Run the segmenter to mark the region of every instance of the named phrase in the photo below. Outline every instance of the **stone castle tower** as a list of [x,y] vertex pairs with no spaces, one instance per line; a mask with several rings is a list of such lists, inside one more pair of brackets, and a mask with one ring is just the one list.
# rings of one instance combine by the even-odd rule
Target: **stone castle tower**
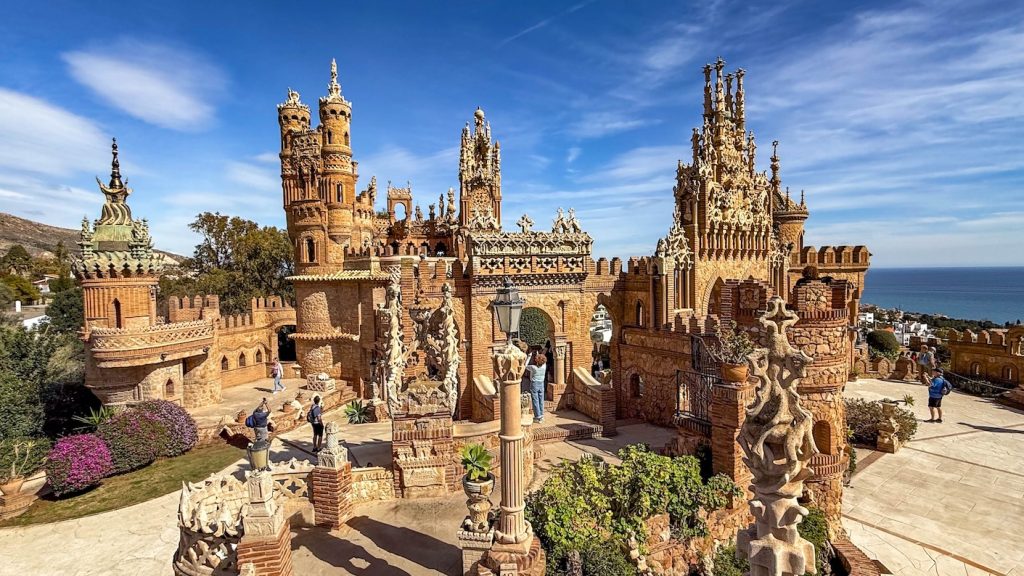
[[83,287],[85,327],[86,332],[96,328],[126,329],[146,327],[156,323],[156,290],[159,276],[164,264],[164,257],[153,252],[147,220],[134,220],[126,200],[132,191],[121,178],[116,139],[112,142],[112,162],[110,180],[105,186],[97,177],[98,186],[106,198],[100,216],[93,224],[83,218],[80,242],[81,257],[73,261],[72,270]]
[[474,125],[472,133],[468,122],[462,132],[459,173],[460,191],[460,226],[469,227],[474,215],[493,216],[499,229],[501,224],[501,196],[500,143],[495,141],[492,145],[490,123],[486,122],[484,112],[481,108],[477,108],[474,114]]
[[341,269],[346,247],[360,245],[372,235],[373,202],[376,191],[374,181],[364,193],[356,194],[358,163],[353,160],[351,144],[352,104],[342,96],[336,64],[332,59],[330,81],[327,86],[327,95],[319,99],[319,127],[310,128],[310,108],[300,101],[300,94],[289,89],[287,101],[278,105],[278,118],[281,134],[281,171],[284,206],[288,229],[295,251],[295,270],[300,273],[324,273]]

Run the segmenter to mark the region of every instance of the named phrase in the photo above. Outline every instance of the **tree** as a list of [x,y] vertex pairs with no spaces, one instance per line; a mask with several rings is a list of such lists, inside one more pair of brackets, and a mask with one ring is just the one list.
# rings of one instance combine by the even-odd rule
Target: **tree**
[[19,244],[12,245],[6,254],[0,261],[0,265],[6,272],[16,274],[26,274],[30,269],[32,265],[32,258],[24,247]]
[[66,247],[63,240],[59,240],[55,246],[54,252],[54,256],[57,261],[62,265],[67,266],[70,262],[70,256]]
[[203,236],[202,242],[196,246],[194,256],[181,264],[189,274],[176,278],[162,278],[160,285],[162,295],[218,294],[223,312],[229,314],[245,312],[252,298],[278,294],[289,301],[293,294],[292,285],[284,279],[293,272],[293,248],[286,232],[274,227],[262,227],[252,221],[220,214],[206,212],[198,215],[189,228]]
[[73,290],[76,286],[75,281],[67,275],[63,275],[55,279],[49,281],[48,284],[51,293],[57,293],[68,290]]
[[868,333],[866,339],[870,349],[876,354],[894,359],[898,356],[901,348],[899,343],[895,336],[892,332],[885,330],[875,330]]
[[8,274],[0,277],[0,283],[4,284],[10,289],[14,296],[14,300],[19,300],[23,302],[28,302],[37,300],[41,297],[38,289],[28,280],[21,276],[16,274]]
[[76,333],[84,324],[84,316],[83,293],[81,288],[73,287],[72,289],[59,291],[55,293],[46,309],[46,313],[49,318],[49,325],[51,329],[61,333]]

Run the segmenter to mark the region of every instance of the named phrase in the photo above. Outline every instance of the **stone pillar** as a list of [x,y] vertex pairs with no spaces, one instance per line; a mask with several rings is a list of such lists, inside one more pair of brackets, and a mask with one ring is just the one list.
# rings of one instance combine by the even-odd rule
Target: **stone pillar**
[[338,425],[334,422],[327,422],[325,429],[325,445],[318,455],[318,462],[312,473],[312,497],[314,508],[316,525],[336,529],[344,525],[351,515],[351,499],[352,481],[351,464],[348,460],[347,450],[338,442]]
[[479,574],[509,576],[528,575],[540,575],[544,573],[544,553],[529,524],[525,519],[524,450],[524,438],[520,397],[520,381],[525,368],[526,356],[523,352],[509,342],[504,348],[495,352],[493,356],[494,369],[501,383],[501,424],[499,433],[501,462],[501,495],[500,512],[494,534],[494,542],[486,554],[479,568]]
[[901,442],[896,434],[899,430],[899,426],[895,419],[896,404],[891,402],[882,402],[883,420],[879,425],[878,430],[878,435],[876,439],[876,448],[880,451],[890,453],[896,453],[901,446]]
[[742,463],[743,453],[736,441],[745,418],[746,407],[752,402],[755,385],[749,381],[743,382],[723,382],[713,387],[712,393],[711,414],[712,427],[711,434],[713,472],[727,475],[740,487],[746,489],[750,479],[749,469]]
[[284,516],[284,509],[278,506],[273,497],[274,485],[272,474],[262,471],[254,471],[247,480],[250,511],[243,519],[243,535],[237,547],[237,561],[240,568],[251,565],[249,573],[258,576],[292,576],[291,539],[289,522]]

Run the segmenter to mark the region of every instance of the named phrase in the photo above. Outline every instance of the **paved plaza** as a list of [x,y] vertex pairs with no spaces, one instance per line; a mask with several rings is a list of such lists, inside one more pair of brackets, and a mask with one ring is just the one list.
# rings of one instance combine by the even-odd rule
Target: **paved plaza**
[[853,542],[893,573],[902,576],[931,575],[1024,575],[1024,442],[1024,413],[985,399],[955,392],[944,399],[944,424],[922,422],[928,418],[926,389],[922,385],[865,379],[848,385],[846,396],[870,399],[916,397],[915,405],[910,407],[920,421],[917,436],[896,454],[882,454],[858,448],[860,466],[844,496],[844,523]]
[[[983,399],[956,393],[946,398],[945,424],[920,423],[918,437],[893,456],[859,448],[860,467],[844,497],[844,522],[854,543],[898,576],[1024,575],[1024,454],[1024,413]],[[456,574],[459,556],[454,530],[465,513],[464,495],[457,493],[445,498],[370,503],[357,506],[349,526],[332,534],[308,527],[293,528],[295,567],[308,576],[343,574],[405,575]],[[0,575],[23,576],[58,574],[73,576],[171,575],[170,562],[178,540],[176,520],[177,493],[128,508],[61,523],[0,530]],[[617,437],[545,444],[533,488],[555,463],[588,452],[613,460],[616,449],[641,441],[660,448],[673,436],[673,430],[641,424],[621,426]],[[342,425],[342,436],[360,465],[382,458],[389,449],[390,424]],[[913,395],[919,401],[911,408],[920,419],[928,418],[923,386],[863,379],[848,386],[847,396],[873,399]],[[308,426],[301,426],[275,442],[274,459],[310,458]],[[26,550],[54,550],[55,554],[28,554]],[[330,418],[342,418],[337,410]],[[232,468],[239,472],[242,461]]]

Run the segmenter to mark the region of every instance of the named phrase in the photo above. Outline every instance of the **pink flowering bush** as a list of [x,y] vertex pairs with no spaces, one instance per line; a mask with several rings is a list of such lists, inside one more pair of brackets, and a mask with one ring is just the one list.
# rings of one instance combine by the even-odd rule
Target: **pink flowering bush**
[[119,474],[146,466],[166,451],[169,438],[168,427],[156,415],[134,408],[130,408],[115,415],[98,426],[96,433],[106,443],[112,458],[114,474]]
[[104,441],[93,434],[81,434],[66,437],[59,440],[50,451],[45,467],[48,481],[57,497],[81,491],[97,484],[112,471],[112,462],[111,455]]
[[162,456],[172,457],[180,455],[192,449],[198,443],[198,429],[195,421],[185,409],[175,403],[164,400],[149,400],[136,405],[135,409],[149,414],[155,417],[163,423],[167,429],[168,435],[168,441]]

